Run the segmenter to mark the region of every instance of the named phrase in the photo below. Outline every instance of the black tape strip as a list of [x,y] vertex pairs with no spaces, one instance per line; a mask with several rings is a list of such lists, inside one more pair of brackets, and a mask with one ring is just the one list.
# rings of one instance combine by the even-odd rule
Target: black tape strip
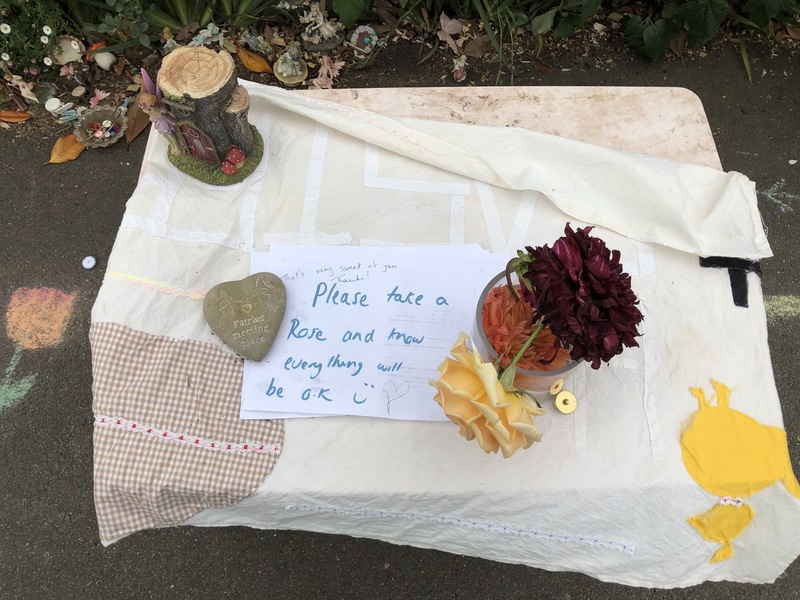
[[727,268],[729,275],[731,288],[734,305],[740,307],[748,307],[748,294],[747,273],[753,272],[761,276],[761,269],[759,261],[750,261],[746,259],[727,257],[700,257],[700,267],[717,268]]

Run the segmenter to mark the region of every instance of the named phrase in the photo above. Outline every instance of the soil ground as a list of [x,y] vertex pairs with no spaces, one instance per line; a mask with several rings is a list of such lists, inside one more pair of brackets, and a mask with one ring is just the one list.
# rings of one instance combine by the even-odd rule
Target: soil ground
[[[606,584],[576,573],[555,573],[450,554],[340,536],[233,528],[219,529],[177,528],[140,532],[106,549],[99,544],[92,495],[92,459],[91,360],[87,336],[91,308],[128,199],[136,184],[147,136],[100,150],[89,150],[71,164],[45,165],[57,136],[70,131],[39,110],[34,119],[0,132],[0,306],[6,306],[15,288],[47,286],[77,294],[77,308],[61,345],[25,353],[17,368],[19,373],[39,373],[33,390],[23,401],[0,415],[0,598],[263,598],[305,599],[312,598],[682,598],[800,598],[800,562],[796,561],[774,585],[706,584],[683,590],[645,590]],[[800,350],[800,248],[797,243],[800,209],[800,165],[789,162],[800,159],[800,73],[797,48],[785,44],[775,49],[754,42],[749,46],[754,81],[749,83],[736,45],[721,41],[683,56],[652,63],[626,50],[619,33],[610,28],[603,35],[592,29],[562,43],[548,42],[536,60],[534,40],[521,40],[515,53],[514,85],[549,86],[682,86],[694,91],[704,103],[724,169],[743,172],[758,185],[760,208],[775,256],[762,263],[772,358],[795,470],[800,473]],[[445,46],[423,64],[416,64],[424,52],[417,41],[392,42],[369,70],[344,69],[336,87],[385,87],[495,84],[498,61],[470,59],[467,82],[456,84],[451,76],[453,54]],[[4,335],[0,339],[0,370],[10,361],[13,349]],[[99,261],[94,270],[83,270],[81,260],[91,254]],[[510,73],[504,73],[499,83],[512,84]]]

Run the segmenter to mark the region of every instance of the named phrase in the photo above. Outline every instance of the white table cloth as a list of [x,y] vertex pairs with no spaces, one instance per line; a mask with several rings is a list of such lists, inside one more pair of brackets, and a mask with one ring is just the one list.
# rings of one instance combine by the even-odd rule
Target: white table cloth
[[704,540],[685,520],[719,501],[693,481],[681,462],[681,429],[698,407],[689,387],[711,388],[712,377],[732,387],[731,406],[768,425],[783,426],[770,363],[764,305],[757,274],[746,275],[748,308],[734,305],[728,270],[700,267],[698,256],[726,256],[757,260],[771,255],[758,212],[753,184],[741,174],[722,174],[702,107],[693,93],[678,89],[586,88],[504,88],[345,90],[328,93],[298,93],[246,83],[252,101],[250,119],[265,138],[265,160],[243,184],[217,189],[186,178],[166,161],[166,141],[152,133],[136,192],[129,202],[108,268],[116,277],[107,277],[92,313],[93,323],[117,323],[149,334],[222,346],[203,322],[200,295],[166,293],[141,281],[169,282],[172,290],[201,290],[248,275],[248,253],[273,243],[390,245],[478,243],[497,253],[554,241],[567,223],[596,225],[595,234],[620,251],[645,315],[641,348],[630,349],[597,372],[583,367],[569,383],[581,403],[570,416],[552,410],[537,419],[544,441],[505,460],[462,440],[455,425],[343,417],[286,420],[282,451],[274,469],[254,494],[232,506],[203,510],[185,522],[194,525],[231,525],[341,533],[556,570],[577,570],[603,580],[649,587],[689,586],[706,580],[773,581],[800,552],[800,503],[781,485],[770,486],[747,500],[757,513],[754,521],[734,543],[735,556],[721,563],[708,562],[718,544]]

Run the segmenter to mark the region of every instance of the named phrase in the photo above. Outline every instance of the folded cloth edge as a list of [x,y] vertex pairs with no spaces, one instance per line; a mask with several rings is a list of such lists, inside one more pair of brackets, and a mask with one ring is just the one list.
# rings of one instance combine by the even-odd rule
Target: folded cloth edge
[[725,256],[754,259],[773,256],[761,223],[754,183],[741,173],[720,171],[709,167],[647,155],[610,149],[588,143],[515,127],[495,127],[388,116],[290,92],[282,89],[242,81],[252,94],[279,108],[304,116],[322,125],[398,154],[457,174],[507,189],[539,191],[549,197],[562,211],[578,220],[606,227],[630,238],[702,256]]

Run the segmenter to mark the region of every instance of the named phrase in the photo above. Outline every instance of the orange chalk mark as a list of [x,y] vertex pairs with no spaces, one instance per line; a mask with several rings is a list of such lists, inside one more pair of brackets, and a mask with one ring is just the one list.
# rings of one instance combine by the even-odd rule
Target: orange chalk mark
[[76,296],[53,288],[19,288],[13,294],[7,308],[6,315],[7,334],[10,339],[25,349],[36,349],[54,346],[60,344],[72,311]]

